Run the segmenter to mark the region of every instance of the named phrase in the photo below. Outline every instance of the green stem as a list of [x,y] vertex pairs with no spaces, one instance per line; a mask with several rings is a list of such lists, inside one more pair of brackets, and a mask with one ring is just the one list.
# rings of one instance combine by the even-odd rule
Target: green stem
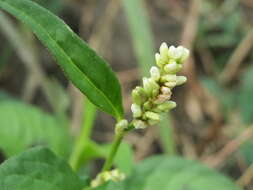
[[118,149],[124,136],[126,132],[122,130],[117,133],[116,134],[114,139],[113,144],[110,151],[109,155],[106,160],[103,167],[102,172],[109,170],[110,170],[111,166],[112,168],[113,161],[116,155]]
[[69,162],[73,170],[76,171],[79,169],[80,165],[81,158],[87,144],[87,143],[90,139],[91,132],[93,127],[94,120],[96,115],[96,107],[87,99],[85,99],[84,105],[85,109],[84,114],[83,114],[85,119],[82,125],[81,133],[76,140],[72,154],[71,154]]

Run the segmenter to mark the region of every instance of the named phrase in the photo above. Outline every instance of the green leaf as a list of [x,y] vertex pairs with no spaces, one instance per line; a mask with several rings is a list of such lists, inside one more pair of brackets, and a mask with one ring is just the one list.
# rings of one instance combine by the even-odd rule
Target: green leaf
[[215,189],[220,190],[240,190],[231,180],[215,171],[204,166],[194,161],[185,160],[181,158],[174,157],[169,158],[162,156],[156,156],[146,160],[142,163],[138,165],[135,171],[130,178],[125,181],[125,189],[130,190],[145,190],[149,189],[170,190],[204,190],[211,190]]
[[95,190],[125,190],[125,189],[122,183],[109,182],[105,184],[94,189]]
[[52,53],[67,76],[90,100],[94,104],[104,111],[116,117],[118,120],[122,118],[123,112],[121,90],[118,80],[115,75],[105,61],[100,57],[84,42],[61,20],[50,12],[31,1],[27,0],[0,0],[0,7],[13,15],[28,25],[42,42],[50,51]]
[[52,149],[56,153],[64,157],[68,152],[70,147],[70,138],[65,124],[60,121],[54,117],[44,112],[33,106],[9,99],[0,100],[0,148],[8,158],[9,157],[24,151],[29,147],[37,145],[46,145]]
[[0,167],[0,189],[5,190],[81,190],[84,185],[80,179],[70,168],[65,161],[56,157],[52,152],[45,148],[38,147],[30,150],[16,157],[10,159],[3,163]]

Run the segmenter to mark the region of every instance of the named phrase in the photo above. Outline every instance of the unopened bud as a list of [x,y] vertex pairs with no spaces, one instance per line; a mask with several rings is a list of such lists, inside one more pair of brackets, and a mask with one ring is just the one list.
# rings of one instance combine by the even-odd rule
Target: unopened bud
[[181,59],[180,58],[181,63],[185,61],[189,56],[190,55],[190,51],[188,49],[184,48],[183,53]]
[[115,132],[116,131],[117,134],[119,132],[122,131],[128,127],[128,121],[124,119],[120,121],[116,124]]
[[161,121],[159,120],[151,120],[151,119],[147,121],[149,125],[155,125],[159,123]]
[[111,180],[115,182],[118,182],[124,180],[125,178],[126,177],[124,173],[120,172],[118,169],[115,169],[111,171]]
[[134,103],[140,105],[146,101],[147,99],[147,95],[145,91],[142,87],[136,87],[132,92],[132,98]]
[[171,98],[171,94],[160,94],[160,96],[159,94],[155,100],[154,99],[154,104],[158,105],[165,102],[166,101],[167,101]]
[[177,84],[177,82],[167,82],[165,83],[164,84],[164,85],[170,88],[174,88]]
[[169,95],[173,94],[172,93],[170,88],[163,86],[162,85],[161,90],[162,94]]
[[159,114],[149,111],[145,112],[144,116],[148,119],[150,120],[159,121],[160,121],[160,117]]
[[175,59],[176,50],[175,46],[170,46],[168,50],[168,56],[173,59]]
[[153,80],[155,79],[149,78],[145,78],[144,76],[143,81],[143,83],[144,89],[149,96],[151,96],[153,91],[154,90],[159,89],[159,85]]
[[141,117],[142,113],[141,107],[140,106],[136,104],[132,104],[131,106],[131,110],[133,114],[133,116],[134,118]]
[[161,58],[161,55],[158,53],[155,54],[156,63],[159,67],[163,67],[162,66],[164,63]]
[[154,89],[152,92],[151,96],[154,98],[155,97],[159,94],[159,89]]
[[160,78],[160,72],[158,68],[154,66],[153,67],[152,66],[150,70],[151,78],[152,78],[156,81],[158,81]]
[[188,79],[184,76],[177,76],[177,78],[176,85],[180,85],[184,84],[187,80]]
[[170,63],[169,63],[164,66],[164,70],[165,72],[170,74],[171,72],[172,74],[177,72],[178,70],[178,66],[176,62],[174,61]]
[[160,47],[160,53],[161,57],[163,60],[167,60],[168,56],[168,49],[169,51],[167,44],[164,42],[163,42]]
[[168,101],[166,102],[165,102],[157,106],[157,109],[161,111],[161,112],[165,112],[170,110],[176,107],[176,102],[172,101]]
[[143,122],[145,121],[139,120],[135,120],[134,119],[133,124],[136,129],[143,129],[147,127],[147,123]]
[[177,76],[175,75],[170,75],[168,74],[161,77],[161,79],[162,82],[176,82],[177,80]]
[[143,104],[144,110],[148,110],[152,109],[153,104],[149,101],[148,101]]

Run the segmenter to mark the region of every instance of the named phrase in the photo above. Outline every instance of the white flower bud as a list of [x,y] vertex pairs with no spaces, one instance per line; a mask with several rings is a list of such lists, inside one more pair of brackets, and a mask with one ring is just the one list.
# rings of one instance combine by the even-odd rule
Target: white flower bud
[[183,62],[189,57],[190,53],[190,51],[188,49],[184,48],[184,51],[180,61]]
[[110,180],[115,181],[113,182],[118,182],[124,180],[125,178],[125,174],[121,172],[117,169],[115,169],[111,171],[106,171],[99,174],[97,176],[91,183],[91,187],[94,188],[95,188],[109,181]]
[[144,115],[147,119],[156,121],[160,121],[160,117],[159,114],[149,111],[148,111],[144,113]]
[[168,54],[171,59],[177,60],[181,62],[182,62],[186,59],[188,58],[189,54],[189,50],[181,46],[179,46],[176,48],[173,46],[172,45],[169,49]]
[[163,42],[160,47],[160,54],[162,59],[165,60],[168,58],[168,49],[169,51],[167,44],[164,42]]
[[166,86],[170,88],[174,88],[177,84],[176,80],[175,83],[173,80],[172,82],[168,82],[164,83],[165,85]]
[[156,81],[158,81],[160,78],[160,72],[158,68],[154,66],[152,66],[150,70],[151,78],[152,78]]
[[147,96],[146,92],[145,91],[142,87],[137,86],[132,92],[132,97],[133,103],[140,105],[146,101],[148,97]]
[[143,116],[142,115],[142,111],[140,106],[136,104],[132,104],[131,106],[131,110],[133,114],[134,119],[135,118]]
[[124,119],[120,121],[116,124],[115,132],[117,133],[122,131],[128,127],[128,121]]
[[155,54],[156,64],[160,67],[162,67],[163,63],[164,63],[161,58],[161,55],[158,53]]
[[111,174],[111,180],[115,182],[118,182],[124,180],[126,176],[125,175],[125,174],[120,172],[118,169],[115,169],[110,172]]
[[147,127],[147,125],[144,121],[140,120],[135,120],[134,119],[133,124],[136,129],[143,129]]
[[168,101],[163,103],[162,104],[157,106],[157,109],[163,112],[169,111],[170,110],[176,107],[176,102],[172,101]]
[[174,61],[170,63],[165,65],[164,67],[164,71],[167,73],[176,73],[178,70],[178,66],[176,62]]
[[143,83],[144,89],[149,96],[151,96],[153,91],[154,90],[155,90],[159,89],[159,85],[155,82],[153,78],[145,78],[144,76],[143,81]]
[[161,80],[163,82],[176,82],[177,80],[177,76],[175,75],[168,74],[163,76],[162,75]]
[[182,46],[178,46],[176,49],[174,56],[174,59],[181,59],[183,54],[184,54],[184,48]]
[[188,79],[184,76],[177,76],[176,85],[180,85],[184,84],[187,80]]
[[170,88],[163,86],[162,85],[161,90],[162,94],[167,95],[171,95],[172,93]]
[[173,59],[176,59],[174,58],[176,53],[176,49],[175,46],[170,46],[168,52],[168,56]]

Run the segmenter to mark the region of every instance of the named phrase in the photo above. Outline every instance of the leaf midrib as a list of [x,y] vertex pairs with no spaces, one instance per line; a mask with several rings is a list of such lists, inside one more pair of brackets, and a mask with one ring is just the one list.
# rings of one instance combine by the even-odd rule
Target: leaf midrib
[[[67,53],[65,51],[51,36],[44,28],[44,27],[35,21],[34,19],[24,12],[18,9],[14,6],[8,3],[9,2],[3,2],[2,0],[2,3],[8,6],[9,6],[22,14],[27,17],[36,25],[43,31],[43,33],[47,35],[59,49],[69,62],[75,67],[82,73],[82,70],[76,65],[75,64],[71,57],[69,57]],[[109,98],[105,95],[103,91],[99,90],[93,82],[84,74],[83,74],[86,79],[90,85],[94,87],[98,93],[102,95],[112,108],[114,112],[116,115],[117,119],[120,119],[121,116],[115,108]],[[47,10],[45,8],[45,11],[49,13],[51,16],[51,13]],[[70,28],[68,28],[70,31],[74,33]],[[60,20],[64,24],[65,24],[64,22]],[[37,6],[36,3],[35,6]],[[56,19],[58,19],[57,16]],[[77,35],[76,37],[78,38]]]

